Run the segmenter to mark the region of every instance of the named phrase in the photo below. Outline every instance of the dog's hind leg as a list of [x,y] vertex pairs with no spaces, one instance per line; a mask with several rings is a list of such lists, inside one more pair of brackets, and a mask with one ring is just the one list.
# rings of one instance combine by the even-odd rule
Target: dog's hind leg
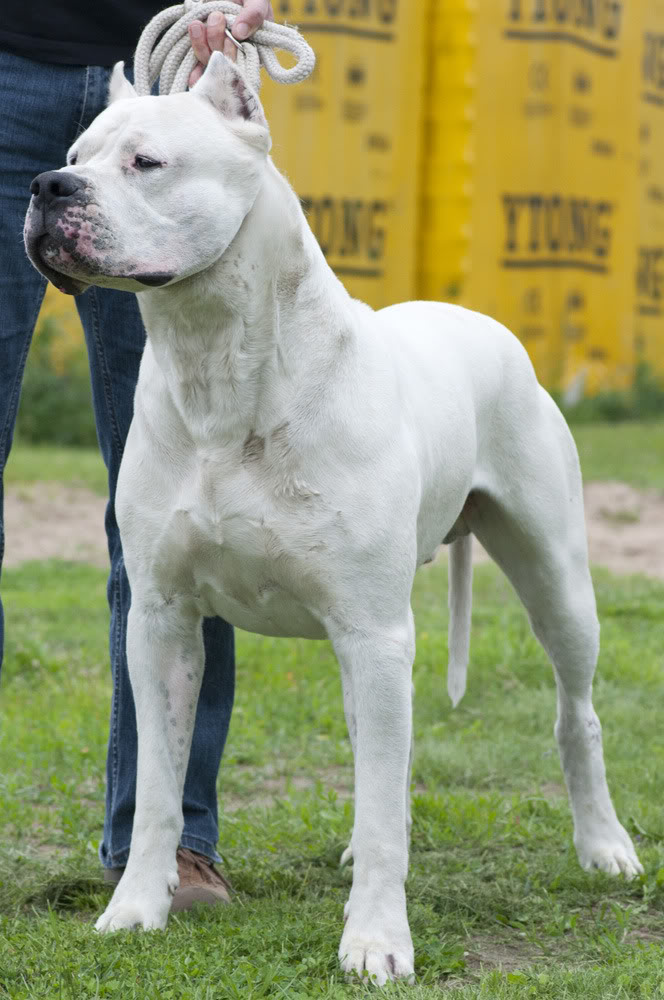
[[192,600],[179,596],[145,595],[132,589],[132,603],[128,618],[127,649],[129,671],[136,710],[138,749],[136,801],[130,852],[125,871],[105,911],[96,923],[96,930],[109,931],[136,926],[147,929],[165,927],[173,895],[178,885],[176,852],[183,826],[182,797],[204,664],[204,654],[201,617]]
[[408,862],[406,802],[411,741],[411,676],[414,647],[412,616],[409,611],[402,626],[342,630],[335,624],[328,628],[343,674],[352,680],[352,701],[355,726],[355,817],[352,837],[353,883],[345,913],[347,917],[339,951],[342,968],[347,972],[369,973],[381,986],[387,979],[411,977],[413,970],[413,950],[406,909],[405,884]]
[[511,581],[526,608],[534,632],[554,664],[558,697],[558,712],[555,730],[574,820],[574,840],[581,866],[632,876],[642,870],[629,836],[617,819],[606,782],[600,723],[592,705],[592,683],[599,647],[599,629],[593,588],[588,565],[581,479],[575,446],[564,420],[548,396],[543,394],[540,408],[530,424],[512,436],[500,461],[503,478],[497,476],[494,494],[477,493],[469,519],[470,528]]

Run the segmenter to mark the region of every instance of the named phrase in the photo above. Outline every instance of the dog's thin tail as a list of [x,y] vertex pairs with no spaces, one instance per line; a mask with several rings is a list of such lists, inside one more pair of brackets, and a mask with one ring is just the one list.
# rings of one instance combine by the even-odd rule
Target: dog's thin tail
[[449,561],[448,605],[450,610],[448,641],[449,654],[448,661],[448,677],[447,690],[454,707],[458,704],[465,693],[469,652],[472,597],[472,533],[456,538],[450,545]]

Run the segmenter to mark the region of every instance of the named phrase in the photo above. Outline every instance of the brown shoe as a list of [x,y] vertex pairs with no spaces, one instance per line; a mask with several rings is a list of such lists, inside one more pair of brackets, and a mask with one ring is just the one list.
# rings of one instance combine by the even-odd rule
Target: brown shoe
[[[179,847],[177,851],[179,886],[175,893],[171,906],[171,912],[180,912],[190,909],[196,902],[210,905],[231,903],[231,886],[226,879],[205,856],[186,848]],[[108,884],[117,885],[125,868],[104,869],[104,881]]]
[[171,912],[178,912],[190,909],[193,904],[198,902],[211,905],[231,902],[231,885],[206,857],[186,848],[177,849],[178,870],[180,881],[172,901]]

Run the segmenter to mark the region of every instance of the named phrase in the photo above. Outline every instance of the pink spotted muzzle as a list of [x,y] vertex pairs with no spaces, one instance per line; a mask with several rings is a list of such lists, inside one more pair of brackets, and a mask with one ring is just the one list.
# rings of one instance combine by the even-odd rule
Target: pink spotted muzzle
[[112,233],[95,201],[93,187],[86,179],[70,171],[53,170],[39,174],[32,182],[30,190],[32,195],[24,227],[24,237],[27,254],[35,267],[62,292],[76,296],[92,284],[108,285],[114,279],[131,279],[145,286],[154,287],[168,283],[175,276],[171,273],[148,271],[140,267],[120,265],[117,245]]
[[32,196],[24,227],[24,235],[26,250],[33,265],[50,281],[64,293],[75,295],[86,289],[88,283],[73,277],[68,272],[77,270],[78,256],[76,249],[78,231],[65,223],[65,217],[74,209],[80,212],[89,200],[85,181],[73,173],[58,171],[48,171],[38,175],[32,182],[30,189]]

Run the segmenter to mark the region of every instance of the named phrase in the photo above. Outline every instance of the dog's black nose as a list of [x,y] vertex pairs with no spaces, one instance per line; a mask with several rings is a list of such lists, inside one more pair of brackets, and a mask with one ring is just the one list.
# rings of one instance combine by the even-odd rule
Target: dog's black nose
[[44,172],[35,177],[32,182],[30,188],[31,193],[37,201],[49,205],[57,199],[68,199],[84,186],[84,180],[73,173],[55,170]]

